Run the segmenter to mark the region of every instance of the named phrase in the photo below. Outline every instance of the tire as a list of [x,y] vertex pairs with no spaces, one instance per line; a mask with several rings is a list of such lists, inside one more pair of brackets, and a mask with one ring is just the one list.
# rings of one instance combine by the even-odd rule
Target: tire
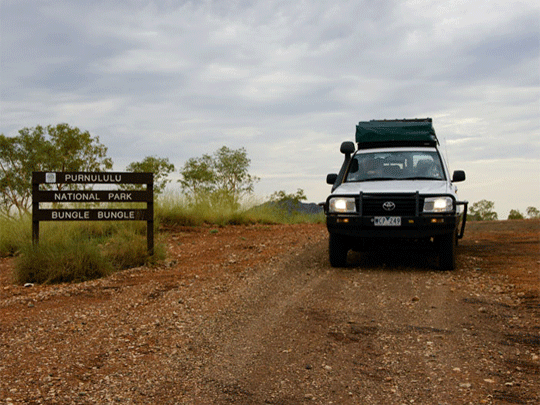
[[440,236],[439,239],[439,266],[440,270],[454,270],[456,262],[456,235],[454,231],[452,233]]
[[330,263],[332,267],[345,267],[347,263],[347,256],[349,249],[349,245],[347,240],[344,236],[336,234],[330,233],[329,238],[329,257]]

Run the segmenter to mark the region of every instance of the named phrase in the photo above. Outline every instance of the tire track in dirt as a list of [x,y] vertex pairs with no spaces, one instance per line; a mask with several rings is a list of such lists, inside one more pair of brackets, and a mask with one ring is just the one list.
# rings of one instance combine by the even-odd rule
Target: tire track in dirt
[[[480,300],[467,275],[471,270],[465,256],[458,259],[459,269],[454,272],[432,271],[429,266],[387,267],[377,260],[369,265],[358,257],[348,269],[332,269],[327,263],[327,241],[323,240],[313,244],[293,258],[267,268],[237,292],[237,298],[216,322],[206,338],[214,345],[201,374],[201,403],[230,404],[300,404],[306,401],[323,404],[438,403],[442,404],[495,403],[513,386],[512,371],[504,361],[509,355],[501,351],[505,320],[515,308],[494,305],[489,295]],[[524,394],[505,394],[519,403],[533,403],[536,399],[531,381],[523,384]],[[393,263],[397,258],[390,254],[389,261]]]

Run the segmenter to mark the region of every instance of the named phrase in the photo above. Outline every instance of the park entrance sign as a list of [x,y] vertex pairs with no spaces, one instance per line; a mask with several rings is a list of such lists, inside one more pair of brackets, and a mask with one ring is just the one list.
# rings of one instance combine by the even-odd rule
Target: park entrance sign
[[[84,221],[88,220],[97,221],[147,221],[147,242],[149,255],[153,255],[154,247],[153,222],[154,217],[153,212],[153,173],[116,172],[112,173],[66,172],[33,172],[32,181],[32,198],[33,206],[32,215],[34,244],[39,242],[39,221]],[[79,190],[75,189],[63,190],[66,185],[87,185],[96,184],[121,185],[125,184],[146,185],[146,190]],[[86,208],[98,205],[93,203],[120,203],[122,208],[114,208],[104,207],[100,204],[98,208]],[[133,203],[146,203],[146,208],[130,208]],[[48,190],[47,185],[56,186],[57,190]],[[49,203],[47,208],[42,208],[40,203]]]

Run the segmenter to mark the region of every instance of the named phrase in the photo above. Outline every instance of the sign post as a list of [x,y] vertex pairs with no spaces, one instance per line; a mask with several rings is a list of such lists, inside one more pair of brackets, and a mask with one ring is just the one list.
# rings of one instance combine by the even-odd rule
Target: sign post
[[[147,221],[147,246],[150,257],[154,254],[154,218],[153,173],[117,172],[110,173],[102,172],[33,172],[32,179],[32,236],[34,244],[39,244],[39,221],[110,221],[114,220],[129,221]],[[40,184],[146,184],[146,190],[99,190],[95,191],[83,190],[40,190]],[[146,202],[146,209],[119,208],[40,208],[40,203],[74,204],[89,203],[120,203],[125,204]]]

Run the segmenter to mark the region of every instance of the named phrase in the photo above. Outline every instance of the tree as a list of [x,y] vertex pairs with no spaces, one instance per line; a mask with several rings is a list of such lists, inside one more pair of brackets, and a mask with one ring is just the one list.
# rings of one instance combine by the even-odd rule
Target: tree
[[270,201],[277,203],[290,203],[294,205],[297,205],[304,201],[308,199],[305,195],[304,190],[299,188],[296,193],[292,194],[288,194],[283,190],[278,191],[273,193],[270,197]]
[[168,158],[160,158],[152,156],[149,156],[144,158],[141,162],[132,162],[127,166],[126,170],[130,172],[149,172],[154,174],[154,193],[159,195],[163,192],[166,186],[170,182],[167,178],[170,173],[174,172],[175,168],[173,164],[169,162]]
[[199,158],[190,158],[184,165],[180,172],[181,177],[180,182],[183,190],[197,201],[204,200],[216,201],[216,203],[221,203],[226,202],[237,205],[242,197],[246,194],[252,193],[254,189],[254,185],[258,178],[249,174],[248,169],[251,161],[247,156],[247,151],[243,148],[233,150],[225,146],[215,151],[212,156],[205,154]]
[[78,128],[69,126],[68,124],[62,123],[54,127],[49,125],[46,129],[50,139],[50,143],[54,151],[53,156],[51,156],[51,166],[53,171],[65,171],[67,172],[76,171],[97,172],[113,168],[113,160],[107,157],[107,148],[103,145],[99,143],[99,137],[92,138],[88,131],[82,131]]
[[524,217],[522,213],[518,210],[511,209],[509,214],[508,216],[508,220],[524,219]]
[[247,172],[250,164],[250,159],[248,159],[246,150],[243,148],[236,150],[232,150],[224,146],[214,153],[214,169],[216,174],[217,188],[226,194],[232,196],[237,199],[244,194],[252,193],[254,189],[254,184],[258,179],[252,176]]
[[88,131],[82,131],[75,127],[71,127],[67,124],[59,124],[54,126],[27,128],[20,129],[18,137],[7,137],[0,133],[0,215],[10,216],[15,208],[20,215],[29,211],[32,190],[31,181],[33,171],[102,171],[112,168],[112,160],[106,156],[107,148],[99,143],[99,137],[91,137]]
[[497,220],[498,216],[496,212],[494,212],[494,202],[483,199],[477,202],[473,203],[469,210],[468,219],[475,221],[484,221]]
[[215,189],[215,173],[214,173],[212,157],[208,155],[204,155],[200,158],[190,158],[184,165],[184,167],[180,170],[181,178],[179,181],[183,190],[196,199],[209,194]]
[[299,209],[302,201],[308,200],[305,195],[304,190],[299,188],[296,193],[287,193],[283,190],[277,191],[270,196],[270,200],[271,204],[281,209],[285,210],[290,214]]
[[538,208],[531,206],[530,206],[526,208],[527,215],[530,219],[539,218],[540,218],[540,211]]

